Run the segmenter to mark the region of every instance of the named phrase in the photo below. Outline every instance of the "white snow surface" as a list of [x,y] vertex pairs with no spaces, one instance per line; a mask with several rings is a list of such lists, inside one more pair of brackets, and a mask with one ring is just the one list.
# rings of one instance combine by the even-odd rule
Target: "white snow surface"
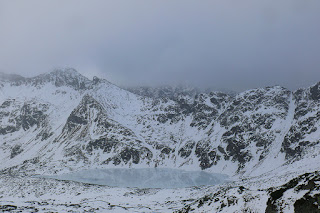
[[[118,87],[105,80],[94,83],[69,70],[66,75],[86,84],[88,89],[80,90],[68,85],[56,86],[50,81],[35,85],[28,83],[16,85],[8,81],[0,81],[0,105],[10,101],[10,106],[3,109],[4,117],[0,121],[1,127],[11,127],[17,124],[14,118],[20,116],[20,110],[26,103],[46,113],[46,126],[42,128],[35,126],[25,130],[21,128],[14,133],[0,134],[0,168],[3,172],[0,176],[0,207],[7,205],[15,205],[24,212],[33,212],[35,208],[42,212],[54,211],[59,212],[71,211],[76,212],[171,212],[181,209],[208,194],[216,194],[221,201],[197,207],[196,212],[243,212],[247,210],[254,212],[264,212],[269,195],[267,189],[280,186],[291,179],[303,174],[320,170],[320,148],[319,143],[302,153],[303,158],[293,161],[288,161],[281,149],[282,142],[293,124],[310,116],[316,116],[320,106],[315,106],[313,111],[301,117],[299,121],[294,121],[296,105],[292,92],[288,98],[288,110],[266,104],[254,110],[254,114],[271,115],[276,117],[271,129],[259,128],[254,133],[276,135],[272,145],[265,150],[258,149],[253,142],[247,148],[248,152],[253,154],[251,160],[247,162],[243,171],[239,172],[238,162],[223,157],[205,172],[224,174],[230,176],[230,182],[214,186],[189,187],[176,189],[148,189],[142,184],[143,189],[95,185],[71,181],[40,178],[32,175],[58,175],[78,172],[83,177],[83,171],[101,171],[105,169],[131,168],[142,169],[151,168],[170,169],[177,168],[187,171],[200,171],[200,162],[195,153],[196,146],[192,147],[190,158],[179,157],[179,150],[195,141],[208,142],[212,148],[227,148],[227,144],[222,142],[223,134],[234,126],[226,127],[212,120],[206,128],[191,127],[194,117],[188,116],[169,124],[156,121],[160,115],[170,113],[177,104],[171,100],[160,100],[156,102],[151,98],[141,97]],[[139,164],[134,164],[132,159],[126,164],[122,162],[118,165],[102,163],[102,159],[112,158],[117,151],[114,147],[110,153],[99,150],[87,155],[80,152],[78,156],[86,156],[85,160],[68,156],[68,154],[76,151],[87,143],[89,139],[100,139],[103,133],[93,121],[103,115],[108,123],[118,127],[109,131],[110,136],[119,137],[121,143],[139,147],[147,147],[151,152],[153,157],[150,161],[145,155],[141,157]],[[85,96],[90,96],[103,106],[103,113],[96,109],[90,109],[89,118],[91,124],[67,136],[62,134],[69,116],[81,103]],[[259,91],[269,97],[284,90],[280,87],[274,87],[266,91],[262,89],[251,90],[237,95],[236,100],[249,101],[250,94]],[[320,128],[306,136],[305,141],[317,142],[320,137]],[[298,194],[289,190],[283,197],[288,200],[301,197],[304,192]],[[163,154],[161,149],[155,149],[155,145],[173,148],[169,155]],[[248,110],[237,116],[249,119],[253,116]],[[49,74],[50,78],[63,78],[64,72]],[[293,201],[282,211],[293,212]],[[219,115],[223,115],[228,106],[226,105],[217,110]],[[48,132],[54,134],[43,140],[38,137]],[[207,106],[215,107],[207,97],[204,102]],[[15,146],[19,153],[16,158],[12,154],[12,150]],[[237,199],[236,205],[221,207],[225,203],[231,203]],[[241,194],[238,189],[239,186],[244,186],[247,190]],[[130,136],[119,135],[119,131],[130,132]],[[262,161],[258,158],[262,152],[267,153]],[[61,178],[75,180],[74,176],[67,178]],[[53,139],[59,138],[58,143]],[[150,178],[154,182],[159,180]],[[15,171],[22,172],[18,175]],[[245,140],[250,136],[245,136]]]

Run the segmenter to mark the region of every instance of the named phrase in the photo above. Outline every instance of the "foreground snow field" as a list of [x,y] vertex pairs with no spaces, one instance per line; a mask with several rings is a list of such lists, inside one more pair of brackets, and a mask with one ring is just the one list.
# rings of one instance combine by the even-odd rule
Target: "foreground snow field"
[[[22,212],[128,212],[187,212],[191,211],[200,212],[299,212],[318,212],[320,193],[320,172],[314,172],[296,176],[298,172],[293,172],[278,176],[269,176],[245,179],[214,186],[193,187],[174,189],[158,189],[126,188],[112,187],[68,181],[20,176],[9,176],[6,174],[1,175],[0,202],[0,207],[1,211]],[[297,177],[288,182],[284,181],[293,176]]]
[[[123,212],[189,212],[319,212],[320,128],[320,83],[292,92],[280,86],[253,89],[235,95],[218,92],[200,93],[190,89],[162,88],[158,90],[132,89],[133,93],[118,87],[105,80],[96,78],[89,80],[72,69],[64,69],[30,78],[13,75],[0,74],[0,207],[1,211],[44,212],[85,212]],[[230,181],[219,185],[190,187],[171,189],[114,187],[43,178],[39,176],[56,176],[90,170],[121,169],[152,169],[156,168],[164,170],[177,169],[190,172],[206,172],[227,175]],[[157,177],[151,181],[158,182]]]

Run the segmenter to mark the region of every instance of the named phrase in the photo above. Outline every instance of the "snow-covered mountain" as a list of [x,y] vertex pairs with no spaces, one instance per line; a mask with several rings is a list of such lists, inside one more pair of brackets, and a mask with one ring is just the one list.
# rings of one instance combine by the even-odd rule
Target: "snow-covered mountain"
[[235,95],[230,95],[220,92],[200,93],[191,89],[177,92],[170,90],[164,93],[146,90],[130,91],[120,88],[106,80],[95,77],[91,81],[73,69],[64,69],[30,78],[7,74],[0,74],[0,168],[4,174],[51,174],[93,168],[146,168],[150,167],[179,168],[187,170],[205,170],[211,172],[220,173],[239,178],[254,178],[267,174],[272,175],[286,171],[290,172],[297,164],[301,167],[295,175],[312,172],[318,169],[316,162],[320,151],[320,83],[307,88],[292,92],[280,86],[254,89]]

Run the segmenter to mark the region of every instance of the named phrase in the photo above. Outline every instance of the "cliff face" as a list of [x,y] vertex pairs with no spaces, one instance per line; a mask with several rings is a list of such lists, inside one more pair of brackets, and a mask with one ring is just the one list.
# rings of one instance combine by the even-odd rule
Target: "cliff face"
[[218,92],[200,93],[193,89],[181,90],[175,93],[168,89],[164,91],[136,90],[127,91],[116,86],[105,80],[96,78],[91,81],[72,69],[60,70],[30,78],[13,75],[0,74],[0,148],[1,168],[18,167],[49,172],[59,171],[65,168],[76,169],[91,167],[103,168],[112,167],[176,167],[188,169],[202,169],[229,174],[258,175],[284,165],[318,154],[320,135],[319,124],[320,114],[320,83],[305,89],[300,89],[294,92],[278,86],[249,90],[234,96]]

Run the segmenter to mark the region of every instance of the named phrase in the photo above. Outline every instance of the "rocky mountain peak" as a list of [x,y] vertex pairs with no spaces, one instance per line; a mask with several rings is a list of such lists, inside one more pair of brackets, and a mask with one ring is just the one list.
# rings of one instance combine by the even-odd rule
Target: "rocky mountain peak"
[[[319,171],[320,154],[320,83],[292,92],[280,86],[253,89],[234,95],[223,92],[200,92],[191,88],[165,87],[160,89],[144,88],[137,90],[129,90],[140,95],[135,95],[112,84],[106,80],[95,77],[89,80],[73,69],[68,68],[29,78],[8,74],[0,74],[0,156],[2,175],[8,172],[8,180],[15,178],[14,174],[31,174],[48,174],[61,173],[78,170],[107,168],[176,168],[188,170],[204,170],[241,178],[238,188],[221,188],[222,191],[230,193],[232,199],[237,199],[244,195],[244,200],[259,199],[269,212],[277,212],[289,192],[299,193],[299,197],[294,195],[299,202],[295,206],[305,206],[307,202],[313,205],[320,196],[310,197],[312,190],[301,199],[300,193],[315,186],[319,181],[318,175],[308,174],[278,188],[271,188],[257,191],[258,198],[246,193],[246,190],[252,193],[247,186],[249,181],[259,178],[253,185],[253,189],[269,180],[274,184],[276,174],[283,179],[288,176],[293,177],[293,171]],[[238,202],[220,197],[225,195],[219,192],[200,199],[196,206],[209,205],[219,205],[212,212],[220,211],[223,206],[232,205]],[[24,187],[24,183],[16,187],[19,192]],[[208,189],[195,187],[191,190],[197,190]],[[0,209],[9,209],[6,207],[1,203]],[[48,184],[43,188],[48,192]],[[264,192],[266,197],[258,197]],[[33,185],[29,191],[35,191]],[[143,193],[152,191],[143,189]],[[10,186],[10,191],[16,182]],[[245,211],[250,211],[246,206]]]
[[315,100],[316,101],[320,99],[320,82],[318,82],[318,83],[311,87],[310,90],[311,99]]
[[67,68],[63,69],[57,69],[49,73],[43,74],[35,77],[29,80],[36,86],[51,82],[52,83],[56,86],[59,87],[64,86],[68,86],[73,88],[77,90],[82,90],[86,89],[91,86],[91,81],[72,68]]
[[76,90],[83,90],[91,88],[93,82],[81,74],[73,68],[64,68],[62,69],[56,69],[51,72],[39,75],[34,77],[28,78],[18,75],[14,74],[10,74],[0,73],[0,81],[9,83],[13,86],[27,85],[31,85],[37,87],[41,87],[48,83],[51,83],[57,87],[60,87],[65,86],[70,87]]
[[[50,140],[62,142],[59,144],[70,144],[63,149],[69,153],[73,153],[74,149],[69,152],[69,148],[76,147],[80,154],[89,159],[91,155],[98,155],[99,150],[107,150],[97,158],[101,164],[110,164],[126,166],[137,163],[142,159],[152,167],[161,165],[190,166],[196,165],[203,169],[214,169],[219,168],[222,172],[228,170],[218,165],[223,164],[228,165],[231,172],[247,172],[265,162],[278,156],[288,159],[298,159],[305,151],[320,143],[318,126],[320,121],[320,83],[307,88],[292,92],[280,86],[252,89],[233,96],[222,92],[202,92],[190,87],[137,88],[129,90],[138,96],[128,92],[110,83],[106,80],[95,77],[91,80],[83,76],[73,68],[57,69],[57,70],[31,78],[25,78],[12,75],[2,77],[6,79],[21,79],[13,82],[4,81],[2,91],[6,95],[15,90],[9,97],[5,96],[0,104],[0,137],[10,137],[11,133],[22,134],[17,136],[13,134],[9,141],[18,141],[28,134],[34,134],[51,135],[53,127],[59,127],[52,138],[46,137],[49,144]],[[25,99],[34,100],[35,104],[23,106]],[[34,139],[34,143],[40,143],[41,139]],[[28,84],[23,86],[19,88],[20,84]],[[140,153],[136,150],[146,150]],[[44,123],[37,123],[40,119]],[[58,99],[60,104],[55,104]],[[46,108],[40,104],[46,104]],[[37,134],[30,131],[37,131]]]
[[100,78],[99,78],[96,76],[94,76],[93,79],[93,83],[96,84],[100,82],[101,81]]

